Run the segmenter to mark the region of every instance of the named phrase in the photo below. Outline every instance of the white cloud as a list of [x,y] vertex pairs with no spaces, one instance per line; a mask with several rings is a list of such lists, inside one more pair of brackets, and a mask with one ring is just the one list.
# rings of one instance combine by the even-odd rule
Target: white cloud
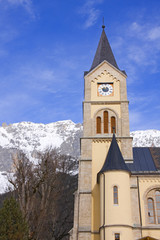
[[80,8],[79,13],[83,17],[86,19],[84,23],[84,28],[88,28],[94,25],[96,22],[100,14],[100,10],[95,7],[96,4],[99,4],[103,2],[103,0],[87,0],[84,5]]
[[153,23],[149,22],[144,24],[145,23],[141,24],[136,22],[134,22],[127,28],[128,30],[128,34],[133,37],[140,40],[141,41],[145,41],[154,42],[160,39],[160,25],[159,23],[155,24],[155,22]]
[[33,5],[32,0],[0,0],[1,4],[2,3],[6,2],[4,3],[7,4],[11,6],[18,5],[16,6],[21,6],[30,14],[33,19],[35,16],[33,9]]
[[95,24],[99,15],[100,11],[95,9],[96,8],[91,8],[90,10],[89,8],[88,17],[88,18],[85,23],[85,28],[91,27],[91,26]]
[[155,27],[151,29],[150,30],[148,34],[149,39],[152,41],[160,39],[160,26],[156,26],[158,27]]
[[[156,73],[160,72],[160,60],[159,62],[160,54],[160,17],[155,24],[153,19],[147,22],[137,21],[128,23],[121,27],[121,32],[123,32],[123,38],[117,37],[113,46],[115,46],[115,52],[118,52],[122,66],[125,66],[125,69],[129,78],[129,83],[132,83],[139,78],[138,71],[145,72],[146,70],[150,73]],[[125,52],[125,57],[123,56]]]

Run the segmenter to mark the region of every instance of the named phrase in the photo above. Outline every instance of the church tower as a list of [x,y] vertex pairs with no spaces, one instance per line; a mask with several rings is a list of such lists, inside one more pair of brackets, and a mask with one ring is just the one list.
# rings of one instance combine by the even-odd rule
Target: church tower
[[[108,40],[103,25],[103,29],[94,59],[90,70],[84,73],[84,85],[83,120],[83,136],[81,139],[81,155],[79,161],[79,172],[78,189],[75,195],[74,224],[71,235],[71,240],[127,240],[133,240],[131,229],[131,214],[129,180],[130,176],[130,172],[125,163],[133,163],[132,148],[132,138],[130,137],[128,105],[126,83],[126,75],[125,71],[120,70],[117,64]],[[119,201],[124,201],[120,208]],[[120,219],[123,214],[123,221]]]

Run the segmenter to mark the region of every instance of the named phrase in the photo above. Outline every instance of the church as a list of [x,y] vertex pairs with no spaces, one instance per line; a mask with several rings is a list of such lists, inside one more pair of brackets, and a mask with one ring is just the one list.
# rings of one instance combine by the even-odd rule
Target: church
[[105,26],[102,26],[102,32],[93,62],[90,70],[84,73],[84,90],[83,113],[83,136],[81,139],[81,155],[79,161],[79,168],[78,189],[75,194],[74,215],[74,224],[73,228],[70,232],[70,240],[156,240],[160,239],[160,148],[150,147],[132,147],[132,137],[130,137],[128,102],[126,83],[127,74],[124,70],[120,70],[117,64],[107,37],[105,31]]

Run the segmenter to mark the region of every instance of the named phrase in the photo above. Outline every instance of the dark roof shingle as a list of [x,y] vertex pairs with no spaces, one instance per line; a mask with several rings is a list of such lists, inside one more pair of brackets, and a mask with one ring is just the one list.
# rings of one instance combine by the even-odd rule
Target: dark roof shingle
[[[127,163],[127,165],[131,171],[132,172],[153,172],[157,171],[157,168],[154,161],[149,147],[134,147],[133,150],[133,163]],[[160,154],[159,157],[160,159]]]
[[114,56],[108,40],[106,35],[104,29],[103,29],[99,43],[97,49],[92,65],[90,71],[92,70],[99,65],[99,64],[105,60],[107,61],[116,68],[119,69]]

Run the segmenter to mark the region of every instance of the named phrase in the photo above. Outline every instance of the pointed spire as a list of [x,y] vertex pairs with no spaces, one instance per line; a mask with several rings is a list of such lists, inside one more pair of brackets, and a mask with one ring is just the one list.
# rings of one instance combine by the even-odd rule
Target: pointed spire
[[125,162],[123,157],[116,140],[115,135],[114,133],[113,136],[112,140],[106,159],[102,168],[98,174],[98,178],[100,174],[107,171],[117,170],[121,170],[130,172],[130,171],[127,166]]
[[102,28],[103,28],[101,36],[96,53],[91,67],[90,71],[96,67],[102,62],[105,60],[109,62],[112,65],[118,69],[119,69],[115,59],[111,48],[105,32],[104,30],[105,26],[103,23]]

